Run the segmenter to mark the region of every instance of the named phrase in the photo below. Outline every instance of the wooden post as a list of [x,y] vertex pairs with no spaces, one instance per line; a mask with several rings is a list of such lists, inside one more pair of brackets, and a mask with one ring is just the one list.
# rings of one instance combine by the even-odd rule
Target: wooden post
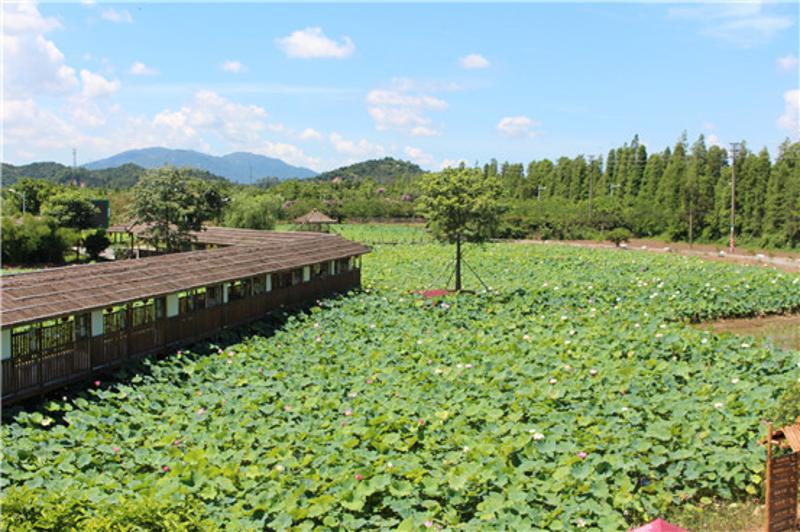
[[36,329],[37,341],[37,348],[38,370],[38,384],[40,389],[43,388],[43,363],[42,332],[41,324],[38,324]]
[[772,456],[772,449],[773,427],[772,422],[768,423],[767,436],[767,460],[765,482],[765,513],[766,515],[764,532],[769,532],[771,528],[770,519],[771,496],[770,491],[771,466]]

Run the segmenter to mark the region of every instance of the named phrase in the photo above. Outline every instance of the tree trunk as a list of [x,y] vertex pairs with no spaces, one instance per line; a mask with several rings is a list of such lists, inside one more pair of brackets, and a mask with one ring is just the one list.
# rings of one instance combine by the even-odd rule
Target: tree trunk
[[689,243],[690,247],[692,246],[693,242],[693,213],[691,209],[690,208],[689,217]]
[[456,253],[455,276],[455,290],[459,292],[462,288],[461,269],[461,238],[459,234],[456,239]]

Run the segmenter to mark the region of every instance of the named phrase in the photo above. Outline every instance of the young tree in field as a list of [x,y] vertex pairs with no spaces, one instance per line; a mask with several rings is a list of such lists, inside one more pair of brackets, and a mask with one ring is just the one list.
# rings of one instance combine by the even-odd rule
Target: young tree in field
[[486,176],[480,169],[463,169],[446,169],[438,173],[429,175],[422,183],[421,210],[433,235],[439,240],[455,244],[456,248],[455,267],[455,290],[462,290],[462,243],[469,242],[477,243],[485,241],[492,236],[497,226],[502,209],[500,204],[501,188],[495,176]]
[[173,167],[164,167],[149,171],[144,175],[133,189],[134,199],[132,208],[136,223],[148,225],[143,239],[156,247],[163,244],[167,251],[178,251],[192,240],[190,232],[202,230],[203,222],[219,216],[223,201],[218,189],[214,184],[189,176],[186,170]]

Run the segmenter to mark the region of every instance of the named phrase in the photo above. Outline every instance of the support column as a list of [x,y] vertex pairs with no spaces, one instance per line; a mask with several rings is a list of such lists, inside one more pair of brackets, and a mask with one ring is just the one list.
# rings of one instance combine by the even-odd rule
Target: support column
[[266,288],[266,292],[271,292],[272,290],[272,275],[270,274],[266,274],[266,282],[265,286]]
[[223,286],[223,303],[227,304],[229,301],[229,295],[230,283],[224,283]]
[[310,281],[311,277],[311,270],[310,266],[304,266],[303,269],[303,282],[307,282]]

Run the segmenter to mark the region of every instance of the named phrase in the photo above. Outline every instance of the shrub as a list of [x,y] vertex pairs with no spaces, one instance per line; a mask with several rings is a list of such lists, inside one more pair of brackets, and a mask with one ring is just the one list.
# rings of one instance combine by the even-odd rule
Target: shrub
[[268,195],[252,196],[243,194],[235,197],[227,209],[224,218],[224,225],[228,227],[267,230],[273,229],[276,219],[281,215],[281,201],[279,197]]
[[89,255],[92,260],[97,260],[102,252],[109,247],[111,243],[107,236],[104,229],[98,229],[84,238],[84,246],[88,255]]
[[788,386],[788,387],[778,399],[778,405],[774,411],[771,421],[775,422],[776,428],[790,424],[795,422],[800,414],[800,380],[796,380]]
[[110,530],[194,531],[211,529],[211,525],[197,517],[203,513],[198,502],[171,503],[155,497],[126,498],[112,505],[95,502],[83,492],[54,492],[43,489],[24,488],[6,490],[3,500],[3,530],[85,530],[89,531]]
[[605,238],[609,241],[615,244],[615,246],[619,247],[621,243],[629,241],[633,236],[633,235],[628,229],[624,228],[616,228],[606,233]]
[[60,228],[54,219],[47,217],[39,217],[27,214],[19,218],[4,217],[2,221],[2,259],[4,263],[18,264],[33,263],[58,263],[63,262],[65,253],[74,240],[74,233],[68,229]]

